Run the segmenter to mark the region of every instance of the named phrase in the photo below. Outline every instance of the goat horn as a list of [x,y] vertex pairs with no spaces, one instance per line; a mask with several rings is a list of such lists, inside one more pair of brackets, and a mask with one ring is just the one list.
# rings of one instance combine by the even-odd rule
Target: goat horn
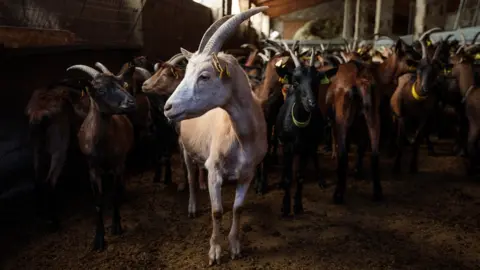
[[441,42],[439,42],[432,58],[432,60],[433,60],[437,59],[439,55],[441,50],[445,43],[444,43],[442,39]]
[[434,27],[436,28],[433,28],[425,32],[420,36],[419,40],[423,40],[426,37],[435,32],[443,31],[442,30],[442,28],[438,27]]
[[419,41],[421,45],[422,49],[422,58],[427,58],[428,55],[425,43],[424,42],[424,38],[430,35],[431,33],[436,32],[442,31],[442,29],[438,27],[435,27],[425,32],[420,36]]
[[109,69],[105,67],[102,63],[98,62],[97,63],[96,61],[95,66],[98,68],[103,72],[101,73],[110,74],[114,74],[108,70]]
[[173,56],[168,60],[165,62],[170,62],[181,55],[184,55],[182,53],[178,53]]
[[84,72],[91,76],[93,78],[94,78],[100,74],[100,72],[91,67],[84,65],[74,65],[68,68],[67,67],[67,71],[76,69]]
[[198,52],[201,53],[204,49],[207,43],[212,36],[218,29],[221,25],[222,25],[234,15],[227,15],[223,17],[214,22],[206,31],[203,36],[201,40],[198,48]]
[[269,8],[266,6],[252,8],[246,11],[237,14],[230,18],[215,31],[206,44],[202,53],[210,54],[219,52],[223,44],[226,40],[228,38],[233,34],[236,29],[242,22],[259,13]]
[[171,59],[167,62],[173,66],[177,65],[178,64],[185,59],[187,58],[181,53],[179,54],[178,54],[171,58]]
[[312,47],[311,50],[311,55],[309,64],[311,68],[312,66],[313,68],[315,61],[315,47]]
[[295,41],[292,47],[292,51],[295,53],[299,52],[297,51],[299,48],[299,42],[300,42],[299,40],[295,40]]
[[323,53],[325,51],[325,47],[323,43],[320,43],[321,49]]
[[269,61],[269,57],[262,53],[258,53],[257,55],[265,62],[268,62]]
[[266,47],[262,50],[266,51],[270,50],[275,52],[276,53],[281,53],[281,51],[277,48],[272,46],[268,46]]
[[[266,43],[271,45],[277,49],[279,50],[279,52],[285,51],[284,50],[284,49],[281,45],[274,41],[267,39],[265,41]],[[267,47],[269,47],[268,45]]]
[[451,34],[450,34],[445,38],[446,39],[442,41],[446,42],[455,35]]
[[333,55],[331,56],[337,60],[339,64],[343,64],[344,63],[343,59],[336,55]]
[[159,68],[160,64],[158,63],[157,62],[154,66],[154,71],[156,72]]
[[143,68],[139,67],[135,67],[135,71],[142,76],[146,80],[152,76],[152,74],[147,70]]
[[288,49],[288,45],[284,42],[286,41],[282,41],[283,44],[287,50],[290,54],[292,58],[293,62],[294,60],[295,67],[300,67],[301,65],[301,64],[298,58],[297,57],[289,47]]
[[249,48],[251,50],[256,50],[258,49],[255,45],[248,43],[244,43],[246,44],[242,44],[241,47],[242,48]]
[[265,56],[267,56],[269,59],[271,57],[271,53],[268,49],[264,48],[262,50]]
[[474,45],[475,44],[477,39],[480,34],[480,32],[477,32],[474,37],[471,43],[471,45]]

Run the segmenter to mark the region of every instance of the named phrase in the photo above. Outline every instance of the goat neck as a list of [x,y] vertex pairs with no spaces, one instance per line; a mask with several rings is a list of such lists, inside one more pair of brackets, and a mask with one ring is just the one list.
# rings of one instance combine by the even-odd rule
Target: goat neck
[[453,74],[457,79],[458,81],[461,94],[464,98],[467,94],[467,91],[473,86],[475,86],[474,74],[472,66],[470,63],[455,63],[453,69]]
[[99,145],[102,140],[106,138],[107,129],[110,121],[111,121],[111,115],[101,113],[98,105],[92,97],[89,97],[90,104],[88,112],[82,125],[79,132],[79,140],[82,151],[86,154],[91,155],[95,154],[97,146]]

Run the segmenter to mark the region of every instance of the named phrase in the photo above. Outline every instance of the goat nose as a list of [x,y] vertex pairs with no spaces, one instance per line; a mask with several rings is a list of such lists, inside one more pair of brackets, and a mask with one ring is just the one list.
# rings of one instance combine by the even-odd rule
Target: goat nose
[[164,107],[164,111],[168,111],[172,109],[172,104],[170,103],[166,103]]

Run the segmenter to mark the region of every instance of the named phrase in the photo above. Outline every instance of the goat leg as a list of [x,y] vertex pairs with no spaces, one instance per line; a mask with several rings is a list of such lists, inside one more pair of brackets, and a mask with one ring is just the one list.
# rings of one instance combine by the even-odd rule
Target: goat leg
[[123,181],[122,172],[114,174],[114,179],[113,202],[113,211],[112,222],[111,231],[113,235],[118,235],[122,234],[123,230],[122,229],[121,222],[120,209],[122,197],[124,190],[124,185]]
[[[221,192],[221,188],[223,180],[221,176],[220,172],[208,165],[208,188],[211,202],[212,220],[212,234],[210,239],[209,262],[210,266],[216,263],[220,264],[221,251],[220,240],[220,229],[223,212],[222,199]],[[207,163],[209,163],[207,159]]]
[[261,163],[257,165],[255,179],[255,189],[257,194],[262,194],[262,195],[267,193],[268,184],[267,183],[267,175],[266,164],[268,161],[267,157],[266,159],[265,157]]
[[297,169],[295,175],[297,185],[295,194],[294,199],[294,214],[300,214],[304,212],[303,204],[302,199],[303,186],[304,178],[304,174],[307,164],[308,159],[308,155],[305,155],[303,152],[300,156],[300,161],[298,165],[296,167]]
[[318,154],[316,150],[311,152],[311,156],[314,164],[315,176],[316,176],[318,180],[318,184],[321,189],[325,189],[327,186],[325,179],[322,175],[320,171],[320,168]]
[[336,204],[342,204],[344,201],[344,195],[346,188],[346,180],[348,165],[348,153],[346,147],[346,130],[345,124],[340,124],[336,123],[336,129],[337,139],[336,139],[338,146],[337,169],[337,181],[336,186],[333,197],[333,202]]
[[371,173],[373,189],[373,201],[381,201],[383,198],[383,193],[379,175],[379,148],[380,148],[379,144],[381,128],[380,127],[380,118],[378,112],[366,118],[367,122],[370,140],[371,150],[372,148],[371,159]]
[[231,228],[230,232],[228,236],[229,241],[231,250],[231,256],[232,260],[238,258],[241,254],[241,248],[239,239],[240,225],[240,218],[243,208],[245,196],[248,190],[251,181],[251,177],[245,181],[240,181],[236,188],[234,205],[233,206],[233,215]]
[[189,195],[188,212],[188,216],[191,218],[195,217],[196,213],[196,197],[195,186],[196,180],[200,173],[201,175],[202,173],[202,169],[197,166],[193,161],[187,154],[183,148],[180,149],[183,151],[183,155],[185,167],[187,172],[187,176],[189,187]]
[[360,179],[364,179],[364,175],[363,162],[366,150],[367,144],[364,140],[364,139],[361,138],[362,141],[359,142],[357,146],[357,152],[356,163],[354,171],[354,178],[358,180]]
[[102,184],[102,177],[100,177],[96,169],[90,168],[90,178],[93,191],[94,195],[94,200],[96,215],[96,230],[94,239],[93,244],[93,250],[100,251],[104,250],[106,245],[105,238],[104,240],[105,232],[103,217],[103,213],[104,197]]
[[293,143],[289,142],[290,143],[284,143],[283,148],[284,163],[283,165],[282,186],[284,190],[284,195],[283,199],[281,212],[284,217],[289,216],[291,211],[291,199],[290,190],[292,181],[293,173],[293,166],[294,156],[293,147]]
[[468,134],[467,147],[467,152],[469,160],[469,163],[467,168],[467,172],[469,176],[470,176],[474,175],[476,166],[477,154],[477,142],[480,131],[480,129],[473,121],[469,121],[470,125]]
[[397,131],[396,140],[397,144],[396,155],[394,163],[393,172],[396,173],[400,173],[401,169],[401,162],[403,151],[403,147],[405,139],[404,136],[405,135],[404,130],[404,119],[400,117],[398,117],[396,123],[397,121]]

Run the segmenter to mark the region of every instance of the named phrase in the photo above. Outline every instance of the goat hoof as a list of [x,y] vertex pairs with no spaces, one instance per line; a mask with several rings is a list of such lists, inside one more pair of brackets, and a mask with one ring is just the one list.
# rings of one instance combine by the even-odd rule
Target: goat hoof
[[121,235],[123,232],[123,230],[121,226],[120,222],[115,222],[117,223],[112,223],[111,229],[112,235]]
[[102,235],[102,237],[98,237],[96,236],[94,240],[93,246],[92,250],[95,251],[101,252],[101,251],[105,250],[106,245],[106,241],[104,239]]
[[209,253],[209,266],[213,266],[215,264],[220,265],[221,248],[220,245],[216,244],[212,245],[211,245]]

